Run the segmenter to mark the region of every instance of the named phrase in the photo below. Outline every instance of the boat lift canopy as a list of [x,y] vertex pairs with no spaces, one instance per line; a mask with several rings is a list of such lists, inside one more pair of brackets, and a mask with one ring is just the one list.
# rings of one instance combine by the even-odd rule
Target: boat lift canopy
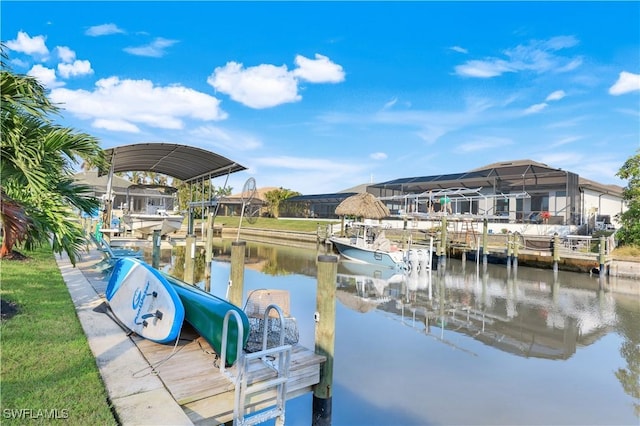
[[[181,180],[187,183],[192,183],[203,180],[214,178],[247,169],[245,167],[231,160],[212,152],[195,147],[168,143],[141,143],[116,147],[105,150],[105,156],[112,173],[137,171],[161,173]],[[99,176],[106,174],[110,171],[99,171]]]
[[[223,176],[246,169],[247,168],[225,157],[200,148],[185,145],[168,143],[139,143],[111,148],[105,150],[105,156],[108,169],[98,170],[98,176],[108,175],[107,188],[106,194],[111,194],[111,184],[114,173],[135,171],[160,173],[180,180],[190,185]],[[107,203],[105,223],[111,223],[111,199]],[[189,213],[189,230],[192,231],[193,224]]]

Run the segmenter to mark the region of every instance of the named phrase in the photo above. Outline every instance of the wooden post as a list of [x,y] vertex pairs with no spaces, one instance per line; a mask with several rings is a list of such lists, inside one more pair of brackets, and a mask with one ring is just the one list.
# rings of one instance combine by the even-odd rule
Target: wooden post
[[242,307],[244,275],[244,264],[246,248],[246,241],[233,241],[231,249],[231,260],[230,277],[228,301],[237,306]]
[[196,240],[195,235],[191,234],[187,236],[185,242],[185,256],[184,277],[184,281],[190,284],[194,284],[195,278],[195,260]]
[[604,236],[600,236],[599,241],[599,276],[604,278],[605,274],[605,267],[606,269],[605,262],[606,264],[605,257],[606,246],[605,243],[605,238]]
[[553,242],[553,271],[557,273],[558,269],[558,265],[560,260],[560,256],[559,251],[560,250],[559,237],[558,232],[554,233]]
[[467,250],[465,247],[462,251],[461,255],[462,269],[464,272],[466,269],[467,251]]
[[519,239],[519,234],[517,231],[514,235],[513,257],[513,266],[515,270],[517,270],[518,264],[519,243],[520,237]]
[[213,213],[210,211],[207,218],[206,231],[205,263],[204,280],[205,291],[210,293],[211,287],[211,268],[212,256],[213,234]]
[[438,264],[438,270],[443,274],[446,267],[447,240],[447,221],[446,216],[442,216],[441,228],[441,241],[439,257]]
[[152,268],[159,269],[160,262],[161,244],[161,235],[160,230],[154,230],[152,240]]
[[333,368],[335,337],[336,291],[338,257],[329,255],[319,255],[318,259],[317,288],[315,322],[316,320],[315,335],[315,353],[326,357],[326,361],[321,366],[319,383],[314,386],[312,421],[312,426],[331,426],[332,406]]
[[507,269],[511,269],[511,264],[513,252],[513,241],[512,234],[510,231],[507,236]]
[[488,219],[484,217],[483,222],[483,228],[482,243],[483,263],[483,267],[486,269],[488,261]]

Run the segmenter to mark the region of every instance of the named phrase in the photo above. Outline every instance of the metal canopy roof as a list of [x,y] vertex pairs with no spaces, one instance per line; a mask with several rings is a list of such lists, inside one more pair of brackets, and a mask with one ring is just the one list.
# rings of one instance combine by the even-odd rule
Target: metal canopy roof
[[[229,159],[209,151],[190,146],[167,143],[141,143],[116,147],[105,150],[107,163],[113,166],[113,172],[127,172],[136,171],[161,173],[187,182],[191,182],[205,179],[214,178],[247,169],[245,167]],[[101,175],[109,172],[103,171]]]
[[530,186],[534,185],[541,189],[544,185],[561,185],[567,181],[567,172],[547,166],[547,165],[529,160],[518,160],[509,162],[495,163],[466,172],[449,174],[397,179],[368,186],[372,188],[388,189],[405,193],[418,193],[431,190],[445,189],[455,187],[473,188],[486,186],[493,188],[497,191],[508,192],[518,189],[522,190],[523,185]]

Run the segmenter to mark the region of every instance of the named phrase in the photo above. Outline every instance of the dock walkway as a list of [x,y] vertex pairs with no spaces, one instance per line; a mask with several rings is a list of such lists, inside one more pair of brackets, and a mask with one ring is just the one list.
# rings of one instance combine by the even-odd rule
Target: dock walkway
[[[217,357],[213,349],[186,322],[177,344],[162,345],[144,339],[121,328],[111,317],[104,295],[108,281],[102,270],[102,254],[93,248],[73,267],[65,255],[57,259],[60,270],[69,290],[104,383],[120,423],[124,425],[164,425],[221,424],[233,420],[235,384],[217,368]],[[300,345],[294,345],[292,350],[289,379],[287,383],[287,400],[311,391],[319,381],[320,367],[325,358]],[[273,390],[260,393],[247,398],[245,407],[248,414],[273,405],[277,393]],[[249,363],[248,383],[252,384],[275,377],[276,373],[259,359]],[[236,377],[235,366],[226,370]]]

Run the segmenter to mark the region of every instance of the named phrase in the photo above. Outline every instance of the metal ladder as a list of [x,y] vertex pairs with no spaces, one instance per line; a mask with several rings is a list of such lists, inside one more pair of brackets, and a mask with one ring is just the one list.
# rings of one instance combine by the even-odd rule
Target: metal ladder
[[[253,425],[276,418],[276,425],[284,425],[286,396],[286,385],[289,379],[289,374],[292,346],[284,344],[284,316],[282,310],[275,303],[267,306],[264,313],[263,342],[262,351],[246,354],[242,351],[243,327],[239,314],[233,310],[228,311],[224,318],[223,329],[223,335],[220,365],[220,372],[235,384],[233,425]],[[228,323],[232,315],[238,325],[237,362],[236,367],[238,373],[235,377],[229,370],[225,370]],[[247,416],[245,405],[247,396],[263,392],[276,387],[276,404],[272,408]],[[250,362],[259,358],[263,364],[274,370],[277,374],[274,378],[248,385],[248,369]],[[268,321],[269,313],[272,309],[276,310],[280,324],[279,346],[267,349]]]

